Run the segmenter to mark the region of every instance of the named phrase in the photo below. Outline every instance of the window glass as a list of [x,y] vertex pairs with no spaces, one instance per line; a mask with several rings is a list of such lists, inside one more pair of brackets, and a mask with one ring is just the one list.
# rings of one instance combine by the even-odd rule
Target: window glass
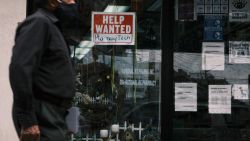
[[[73,140],[89,140],[100,139],[101,135],[99,131],[108,130],[112,139],[127,140],[160,140],[160,107],[161,51],[160,44],[161,0],[77,0],[77,8],[79,15],[73,19],[69,20],[65,20],[61,24],[61,28],[72,53],[71,55],[73,60],[76,73],[76,95],[73,102],[75,106],[80,109],[80,129],[78,133],[74,135]],[[135,41],[134,45],[96,45],[92,40],[92,21],[93,12],[111,12],[108,14],[116,14],[116,12],[135,13]],[[114,124],[119,124],[119,134],[112,133],[112,128]],[[120,17],[116,17],[108,20],[119,23]]]
[[176,13],[174,39],[174,70],[175,110],[173,124],[174,140],[183,141],[236,141],[249,140],[250,136],[249,131],[249,75],[250,64],[249,57],[250,42],[249,34],[249,10],[244,9],[249,6],[246,1],[241,1],[231,0],[227,1],[221,0],[202,0],[188,1],[176,0]]

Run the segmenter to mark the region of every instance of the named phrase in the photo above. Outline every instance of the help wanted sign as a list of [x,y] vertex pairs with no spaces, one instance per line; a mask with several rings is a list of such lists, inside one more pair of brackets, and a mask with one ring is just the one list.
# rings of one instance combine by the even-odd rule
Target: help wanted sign
[[92,40],[95,44],[96,45],[134,45],[135,43],[135,13],[130,12],[116,13],[95,12],[93,12],[92,15]]

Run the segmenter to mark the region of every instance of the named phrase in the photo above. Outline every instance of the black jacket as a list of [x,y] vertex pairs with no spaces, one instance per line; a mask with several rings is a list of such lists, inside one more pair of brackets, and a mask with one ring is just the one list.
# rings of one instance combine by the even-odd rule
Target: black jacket
[[58,20],[53,13],[44,9],[39,9],[36,13],[26,18],[17,28],[11,63],[9,68],[10,80],[11,85],[14,95],[14,107],[16,112],[15,116],[22,127],[28,127],[32,125],[37,124],[34,107],[34,97],[39,96],[53,96],[53,98],[66,99],[72,98],[74,95],[74,71],[71,62],[69,50],[61,33],[58,27]]

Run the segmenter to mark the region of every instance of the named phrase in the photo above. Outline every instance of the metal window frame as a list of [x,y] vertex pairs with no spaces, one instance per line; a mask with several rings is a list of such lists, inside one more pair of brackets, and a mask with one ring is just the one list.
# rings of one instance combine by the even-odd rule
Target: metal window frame
[[174,0],[162,0],[161,29],[161,41],[162,57],[161,80],[162,78],[161,89],[161,123],[161,140],[164,141],[172,141],[173,139],[173,125],[174,103],[174,92],[173,73],[174,75],[173,66],[173,55],[174,35],[173,37],[174,29]]

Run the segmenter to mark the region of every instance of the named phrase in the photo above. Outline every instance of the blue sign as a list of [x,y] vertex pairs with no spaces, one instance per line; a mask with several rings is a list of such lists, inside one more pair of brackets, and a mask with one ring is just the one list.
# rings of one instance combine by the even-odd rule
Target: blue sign
[[223,40],[223,21],[222,16],[216,15],[206,15],[204,21],[204,40],[211,41],[216,41]]

